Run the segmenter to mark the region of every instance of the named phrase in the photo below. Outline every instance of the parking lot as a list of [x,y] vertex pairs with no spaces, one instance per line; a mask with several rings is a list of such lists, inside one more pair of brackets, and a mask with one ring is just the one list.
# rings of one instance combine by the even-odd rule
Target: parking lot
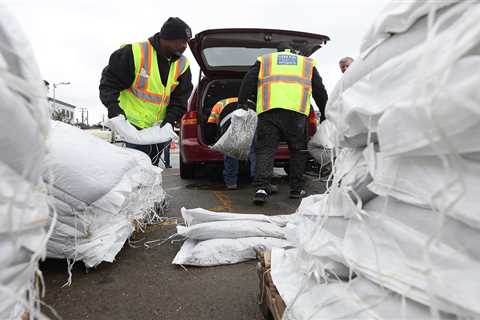
[[[256,300],[257,290],[257,279],[254,261],[234,265],[205,268],[190,267],[183,269],[170,263],[182,244],[177,241],[148,249],[141,245],[147,241],[167,238],[175,232],[175,226],[171,224],[162,224],[149,227],[146,232],[135,235],[136,247],[127,244],[117,256],[116,262],[110,264],[104,262],[95,269],[87,270],[82,263],[77,263],[73,269],[73,279],[70,287],[62,287],[68,278],[66,261],[49,259],[41,265],[47,288],[45,302],[56,310],[62,319],[152,319],[261,319]],[[172,168],[164,171],[164,187],[169,195],[169,207],[165,214],[171,217],[180,217],[180,207],[194,208],[200,207],[216,211],[226,211],[244,213],[261,213],[271,215],[284,214],[294,212],[300,201],[288,199],[288,181],[282,170],[276,168],[274,181],[279,187],[279,193],[273,196],[263,208],[252,205],[254,189],[246,179],[240,179],[240,190],[226,191],[223,185],[220,170],[208,170],[209,179],[206,172],[199,172],[200,177],[195,180],[180,180],[178,165],[178,153],[172,152]],[[309,193],[323,192],[323,184],[307,176]]]

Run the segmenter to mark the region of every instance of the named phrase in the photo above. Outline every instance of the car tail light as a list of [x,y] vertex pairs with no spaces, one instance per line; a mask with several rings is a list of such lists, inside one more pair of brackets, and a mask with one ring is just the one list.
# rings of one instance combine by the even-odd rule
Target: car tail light
[[188,125],[197,125],[198,123],[198,115],[196,111],[193,111],[186,113],[183,117],[181,122],[183,126]]
[[315,125],[316,127],[317,123],[317,118],[315,113],[313,112],[312,112],[309,117],[309,124],[311,125]]
[[308,119],[308,134],[309,136],[313,136],[315,134],[317,127],[317,117],[315,113],[313,112],[311,112]]

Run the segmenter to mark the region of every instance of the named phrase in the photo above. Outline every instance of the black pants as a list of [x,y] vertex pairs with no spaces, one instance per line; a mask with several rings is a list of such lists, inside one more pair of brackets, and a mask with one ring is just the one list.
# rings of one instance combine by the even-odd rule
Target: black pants
[[270,182],[273,172],[274,159],[281,137],[287,141],[290,155],[289,172],[289,179],[290,189],[295,191],[303,189],[305,182],[303,175],[305,168],[307,157],[307,153],[301,152],[307,149],[306,142],[306,131],[307,117],[297,112],[283,109],[273,109],[260,114],[258,118],[257,130],[256,153],[256,174],[254,184],[257,189],[264,189],[270,193]]
[[171,163],[170,162],[170,143],[169,143],[165,146],[164,151],[164,163],[166,167],[170,167]]
[[140,145],[127,143],[126,146],[129,148],[135,149],[143,152],[147,154],[150,158],[154,166],[158,166],[160,159],[161,155],[165,148],[170,142],[165,142],[167,143],[162,143],[150,145]]

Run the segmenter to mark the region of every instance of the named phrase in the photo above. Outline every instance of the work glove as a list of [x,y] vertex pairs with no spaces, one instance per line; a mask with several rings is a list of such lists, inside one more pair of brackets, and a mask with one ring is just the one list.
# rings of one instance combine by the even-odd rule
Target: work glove
[[122,110],[118,104],[115,104],[108,106],[108,118],[113,118],[121,114],[124,115],[125,115],[124,111]]
[[253,110],[255,110],[256,106],[252,101],[248,100],[247,101],[241,104],[240,105],[241,108],[247,111],[250,109]]
[[160,128],[164,127],[166,124],[170,124],[172,127],[173,129],[174,125],[171,121],[170,121],[167,119],[163,120],[160,124]]

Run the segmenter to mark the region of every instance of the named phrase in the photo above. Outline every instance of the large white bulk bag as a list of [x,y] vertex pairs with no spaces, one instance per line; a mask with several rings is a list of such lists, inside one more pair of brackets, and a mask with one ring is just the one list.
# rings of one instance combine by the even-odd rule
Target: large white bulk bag
[[[435,117],[452,115],[452,119],[444,124],[448,135],[457,135],[459,127],[467,131],[473,119],[463,125],[460,120],[470,111],[468,105],[468,98],[460,99],[461,108],[459,114],[452,113],[454,108],[437,108],[437,104],[451,104],[451,100],[464,96],[466,92],[475,92],[471,84],[457,83],[457,79],[466,75],[461,66],[470,60],[469,55],[474,56],[479,37],[478,17],[478,7],[471,2],[463,2],[456,5],[448,6],[439,12],[435,33],[426,41],[420,41],[413,46],[388,57],[385,62],[370,70],[346,87],[341,82],[336,85],[340,88],[334,91],[326,110],[327,119],[331,120],[337,129],[339,144],[347,146],[365,146],[368,131],[381,133],[379,122],[383,114],[391,109],[397,108],[430,107]],[[420,130],[422,134],[429,132],[428,127],[421,131],[422,126],[416,126],[415,121],[422,121],[422,114],[417,115],[412,112],[413,122],[406,115],[400,119],[394,116],[385,128],[396,132],[391,137],[400,136],[400,141],[413,144],[419,136],[416,131]],[[395,34],[368,54],[365,60],[377,58],[377,52],[381,53],[381,48],[389,42],[397,41],[403,34]],[[454,97],[445,97],[449,92],[443,92],[448,85]],[[353,63],[352,67],[365,63],[362,59]],[[438,133],[434,131],[433,139],[438,138]],[[475,78],[476,73],[470,73],[470,78]],[[423,35],[429,29],[423,28]],[[416,34],[408,31],[405,35]],[[450,132],[447,128],[457,128]],[[423,142],[426,136],[421,136]],[[407,145],[402,148],[413,146]],[[443,49],[448,46],[448,50]]]
[[480,161],[475,161],[459,156],[449,166],[440,158],[435,156],[415,157],[385,157],[383,153],[377,153],[376,157],[371,160],[371,171],[374,181],[367,187],[378,195],[391,196],[401,201],[428,208],[433,208],[465,223],[480,229],[480,217],[478,213],[478,196],[480,192]]
[[48,253],[50,257],[81,260],[89,267],[93,267],[103,261],[111,262],[133,231],[135,222],[140,222],[151,214],[155,202],[163,201],[165,194],[162,188],[161,169],[152,165],[147,155],[139,151],[115,146],[77,128],[60,122],[53,122],[51,136],[49,143],[51,150],[47,161],[49,172],[44,177],[48,183],[50,192],[53,197],[53,203],[58,213],[58,221],[53,234],[48,244]]
[[413,33],[411,29],[419,20],[423,18],[433,9],[437,10],[437,14],[441,13],[442,9],[446,8],[461,1],[459,0],[447,0],[443,1],[434,1],[436,2],[421,1],[389,2],[379,14],[367,33],[364,37],[359,50],[363,53],[368,52],[394,35],[400,34],[408,32],[409,34]]
[[39,311],[39,296],[35,280],[39,260],[45,256],[45,249],[49,234],[47,228],[49,209],[47,205],[46,190],[41,181],[48,133],[48,117],[49,113],[44,85],[37,68],[33,54],[28,42],[13,18],[5,8],[0,5],[0,256],[0,319],[19,319],[23,312],[28,311],[31,319],[46,319]]
[[[409,299],[405,299],[399,294],[395,293],[360,276],[348,282],[340,281],[334,276],[318,278],[311,274],[305,273],[302,269],[304,262],[297,259],[295,249],[284,250],[279,248],[274,248],[271,255],[271,272],[272,280],[287,306],[282,319],[302,320],[307,319],[394,319],[398,318],[407,319],[430,319],[430,312],[429,308]],[[451,319],[449,315],[441,313],[439,319]],[[330,267],[327,261],[326,268]]]
[[351,220],[344,239],[344,252],[345,258],[355,270],[372,280],[423,304],[431,305],[431,297],[435,298],[437,302],[433,307],[443,311],[476,318],[480,315],[477,298],[480,291],[480,252],[477,245],[480,240],[480,234],[477,230],[447,217],[441,226],[438,222],[438,213],[422,208],[403,203],[391,198],[378,197],[367,204],[364,209],[370,215],[362,220]]

